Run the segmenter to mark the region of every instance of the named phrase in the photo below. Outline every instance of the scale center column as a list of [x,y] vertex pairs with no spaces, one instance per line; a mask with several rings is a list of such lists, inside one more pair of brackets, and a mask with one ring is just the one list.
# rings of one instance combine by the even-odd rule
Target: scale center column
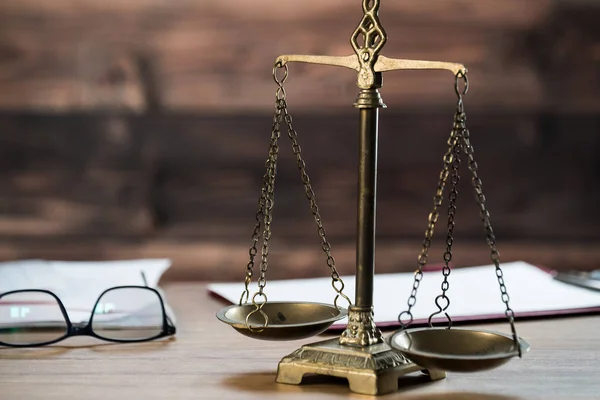
[[[304,374],[317,374],[347,378],[352,392],[373,395],[379,395],[398,391],[398,377],[423,369],[391,348],[383,339],[383,335],[374,322],[373,293],[374,295],[376,204],[378,148],[378,125],[379,109],[385,107],[378,90],[381,86],[381,73],[374,73],[368,87],[362,87],[354,105],[359,111],[358,211],[357,216],[356,280],[355,304],[348,307],[348,325],[340,337],[305,345],[280,361],[276,381],[280,383],[293,384],[301,384]],[[435,380],[445,378],[445,372],[428,370],[430,379]]]
[[[377,179],[378,147],[378,127],[379,109],[385,107],[378,90],[380,84],[373,88],[362,89],[354,105],[359,111],[359,141],[357,221],[356,258],[356,281],[355,304],[349,307],[348,326],[340,338],[340,344],[351,346],[369,346],[383,341],[381,332],[376,326],[373,319],[373,304],[375,261]],[[377,73],[374,78],[377,83],[381,83],[381,74]]]

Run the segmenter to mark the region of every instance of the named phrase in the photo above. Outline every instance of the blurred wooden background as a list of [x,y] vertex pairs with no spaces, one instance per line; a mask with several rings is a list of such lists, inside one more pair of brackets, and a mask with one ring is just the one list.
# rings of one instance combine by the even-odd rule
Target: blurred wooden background
[[[275,1],[137,0],[131,1],[3,0],[0,9],[0,258],[102,259],[169,256],[175,262],[166,279],[242,280],[270,132],[275,87],[270,66],[277,55],[290,53],[350,55],[349,37],[361,17],[360,1],[334,0]],[[468,65],[471,88],[466,100],[466,112],[501,253],[504,261],[521,259],[555,268],[598,268],[600,263],[600,134],[600,3],[595,0],[447,0],[443,1],[383,0],[381,19],[390,37],[383,52],[388,57],[457,61]],[[381,112],[377,271],[382,272],[413,270],[418,255],[455,106],[453,77],[445,71],[386,73],[382,95],[389,108]],[[357,113],[351,106],[357,93],[352,70],[291,64],[287,94],[324,221],[341,273],[353,272],[356,193]],[[288,140],[284,139],[277,185],[270,277],[324,276],[328,273]],[[465,177],[459,199],[455,261],[457,265],[483,264],[489,261],[473,195]],[[444,223],[442,219],[430,260],[441,262]]]

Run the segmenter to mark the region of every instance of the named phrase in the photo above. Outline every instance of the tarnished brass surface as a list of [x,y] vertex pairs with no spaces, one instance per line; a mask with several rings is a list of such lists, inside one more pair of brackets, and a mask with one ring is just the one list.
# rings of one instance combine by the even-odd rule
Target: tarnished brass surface
[[383,28],[378,16],[380,4],[380,0],[363,0],[363,17],[355,30],[351,36],[350,42],[357,56],[357,60],[360,65],[357,81],[358,87],[362,89],[369,89],[381,86],[381,77],[375,73],[374,66],[380,52],[387,40],[387,34]]
[[349,68],[358,71],[361,69],[356,55],[352,55],[344,57],[340,56],[309,55],[282,55],[276,58],[275,63],[277,65],[284,66],[290,62],[297,62],[335,66],[339,66]]
[[[358,109],[377,108],[385,108],[387,107],[383,101],[379,92],[377,89],[362,89],[359,93],[354,103],[354,107]],[[361,127],[359,119],[359,127]]]
[[266,320],[258,313],[252,314],[248,320],[248,326],[245,319],[256,307],[252,304],[234,305],[221,309],[216,315],[218,319],[230,325],[239,332],[252,338],[266,340],[295,340],[314,336],[323,332],[336,321],[342,319],[347,315],[347,311],[328,304],[305,302],[267,302],[261,310],[268,316],[268,325],[264,326]]
[[339,341],[342,345],[363,347],[383,342],[383,337],[381,332],[377,327],[373,319],[373,307],[368,307],[350,306],[348,310],[348,322],[346,330],[342,334]]
[[[357,183],[358,190],[357,197],[356,271],[355,290],[355,305],[365,309],[370,309],[373,305],[373,300],[375,265],[376,221],[378,146],[379,107],[373,106],[366,108],[359,108],[359,123]],[[360,92],[376,93],[378,89],[367,89]]]
[[[373,65],[372,78],[371,72],[365,73],[363,71],[366,67],[359,62],[359,58],[355,55],[345,56],[303,55],[281,55],[275,59],[275,64],[283,66],[290,62],[297,62],[345,67],[359,72],[358,87],[362,89],[370,89],[380,87],[381,83],[377,77],[376,73],[397,70],[420,70],[424,69],[439,70],[447,70],[451,72],[455,75],[460,72],[466,73],[467,69],[463,64],[450,62],[398,59],[388,58],[384,56],[378,56],[376,61]],[[361,73],[363,77],[361,80]]]
[[[348,380],[350,390],[357,393],[369,395],[382,395],[397,391],[400,377],[423,369],[390,348],[388,344],[382,343],[365,347],[351,347],[340,345],[337,338],[303,346],[280,361],[276,379],[277,383],[292,384],[301,384],[304,374],[314,374],[344,378]],[[433,380],[445,379],[445,372],[438,370],[426,370],[426,374]]]
[[[403,330],[399,331],[391,336],[386,340],[391,347],[406,357],[424,368],[439,369],[454,372],[473,372],[492,369],[501,366],[512,358],[519,356],[519,350],[515,345],[512,335],[505,334],[491,331],[456,328],[434,328],[428,327]],[[519,338],[521,353],[529,351],[529,345]]]
[[446,70],[450,71],[455,75],[461,72],[466,75],[468,69],[462,64],[450,62],[430,61],[417,60],[397,59],[393,59],[382,56],[379,56],[377,61],[374,66],[375,72],[381,72],[397,70],[426,69],[431,69]]

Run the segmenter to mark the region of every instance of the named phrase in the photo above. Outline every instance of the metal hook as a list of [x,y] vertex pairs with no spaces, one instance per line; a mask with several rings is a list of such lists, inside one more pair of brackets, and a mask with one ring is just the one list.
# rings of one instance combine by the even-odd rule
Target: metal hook
[[[287,64],[283,64],[280,60],[277,60],[274,65],[273,70],[273,76],[274,80],[279,86],[283,85],[283,84],[287,79],[289,71],[289,68]],[[284,72],[284,75],[280,80],[277,75],[277,70],[283,68]]]
[[338,299],[341,297],[348,302],[349,306],[352,306],[352,303],[348,296],[346,296],[343,292],[342,294],[341,292],[337,294],[334,300],[334,305],[337,309],[341,309],[341,308],[337,303]]
[[[332,280],[332,286],[336,292],[337,294],[334,300],[334,305],[337,309],[341,309],[340,308],[337,303],[340,297],[344,299],[348,302],[349,306],[352,306],[352,303],[348,296],[346,296],[343,292],[345,285],[342,279],[341,278],[337,278]],[[336,287],[336,282],[340,282],[340,288]]]
[[239,303],[240,306],[245,303],[249,300],[249,292],[246,288],[242,293],[240,298]]
[[[438,295],[435,300],[435,303],[438,308],[438,311],[433,313],[429,316],[428,323],[430,328],[434,327],[433,326],[432,321],[433,317],[439,314],[444,314],[448,321],[448,328],[449,330],[452,326],[452,320],[448,313],[446,311],[449,307],[450,303],[450,299],[444,295]],[[446,301],[446,305],[442,306],[439,302],[442,299]]]
[[[397,319],[400,324],[402,330],[406,329],[409,325],[413,322],[414,318],[411,311],[404,311],[399,314]],[[408,317],[408,321],[406,323],[402,321],[403,316],[407,316]]]
[[[254,310],[247,315],[245,321],[247,327],[249,331],[256,332],[261,332],[267,327],[268,323],[268,317],[264,311],[262,309],[262,303],[261,305],[257,305],[255,310]],[[256,312],[260,312],[263,317],[265,321],[261,328],[259,329],[255,329],[250,326],[249,319],[252,315],[256,313]]]
[[513,337],[513,340],[517,350],[519,358],[522,358],[522,350],[516,330],[514,323],[514,318],[510,318],[509,320]]
[[[248,314],[245,319],[246,326],[250,331],[255,332],[260,332],[268,326],[268,317],[266,313],[262,310],[263,306],[267,303],[267,295],[259,291],[253,295],[252,300],[253,305],[254,303],[255,309]],[[260,329],[255,329],[250,326],[249,320],[251,316],[259,311],[264,319],[264,323]],[[256,301],[257,296],[264,298],[264,302],[258,303]]]
[[[469,87],[469,83],[466,71],[460,70],[455,76],[455,91],[459,98],[467,94]],[[462,79],[464,83],[464,87],[462,91],[460,90],[459,85],[459,81]]]

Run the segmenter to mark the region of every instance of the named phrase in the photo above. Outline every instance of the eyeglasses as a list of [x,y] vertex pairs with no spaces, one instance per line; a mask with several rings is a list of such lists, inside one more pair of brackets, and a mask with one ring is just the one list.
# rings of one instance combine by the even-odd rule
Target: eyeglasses
[[[73,323],[70,318],[63,303],[55,294],[48,290],[38,289],[16,290],[0,294],[0,345],[12,347],[33,347],[49,345],[73,336],[89,336],[110,342],[127,343],[151,341],[175,334],[176,328],[166,313],[164,301],[157,290],[147,286],[120,286],[107,289],[97,299],[87,322]],[[82,310],[69,310],[77,312]]]

